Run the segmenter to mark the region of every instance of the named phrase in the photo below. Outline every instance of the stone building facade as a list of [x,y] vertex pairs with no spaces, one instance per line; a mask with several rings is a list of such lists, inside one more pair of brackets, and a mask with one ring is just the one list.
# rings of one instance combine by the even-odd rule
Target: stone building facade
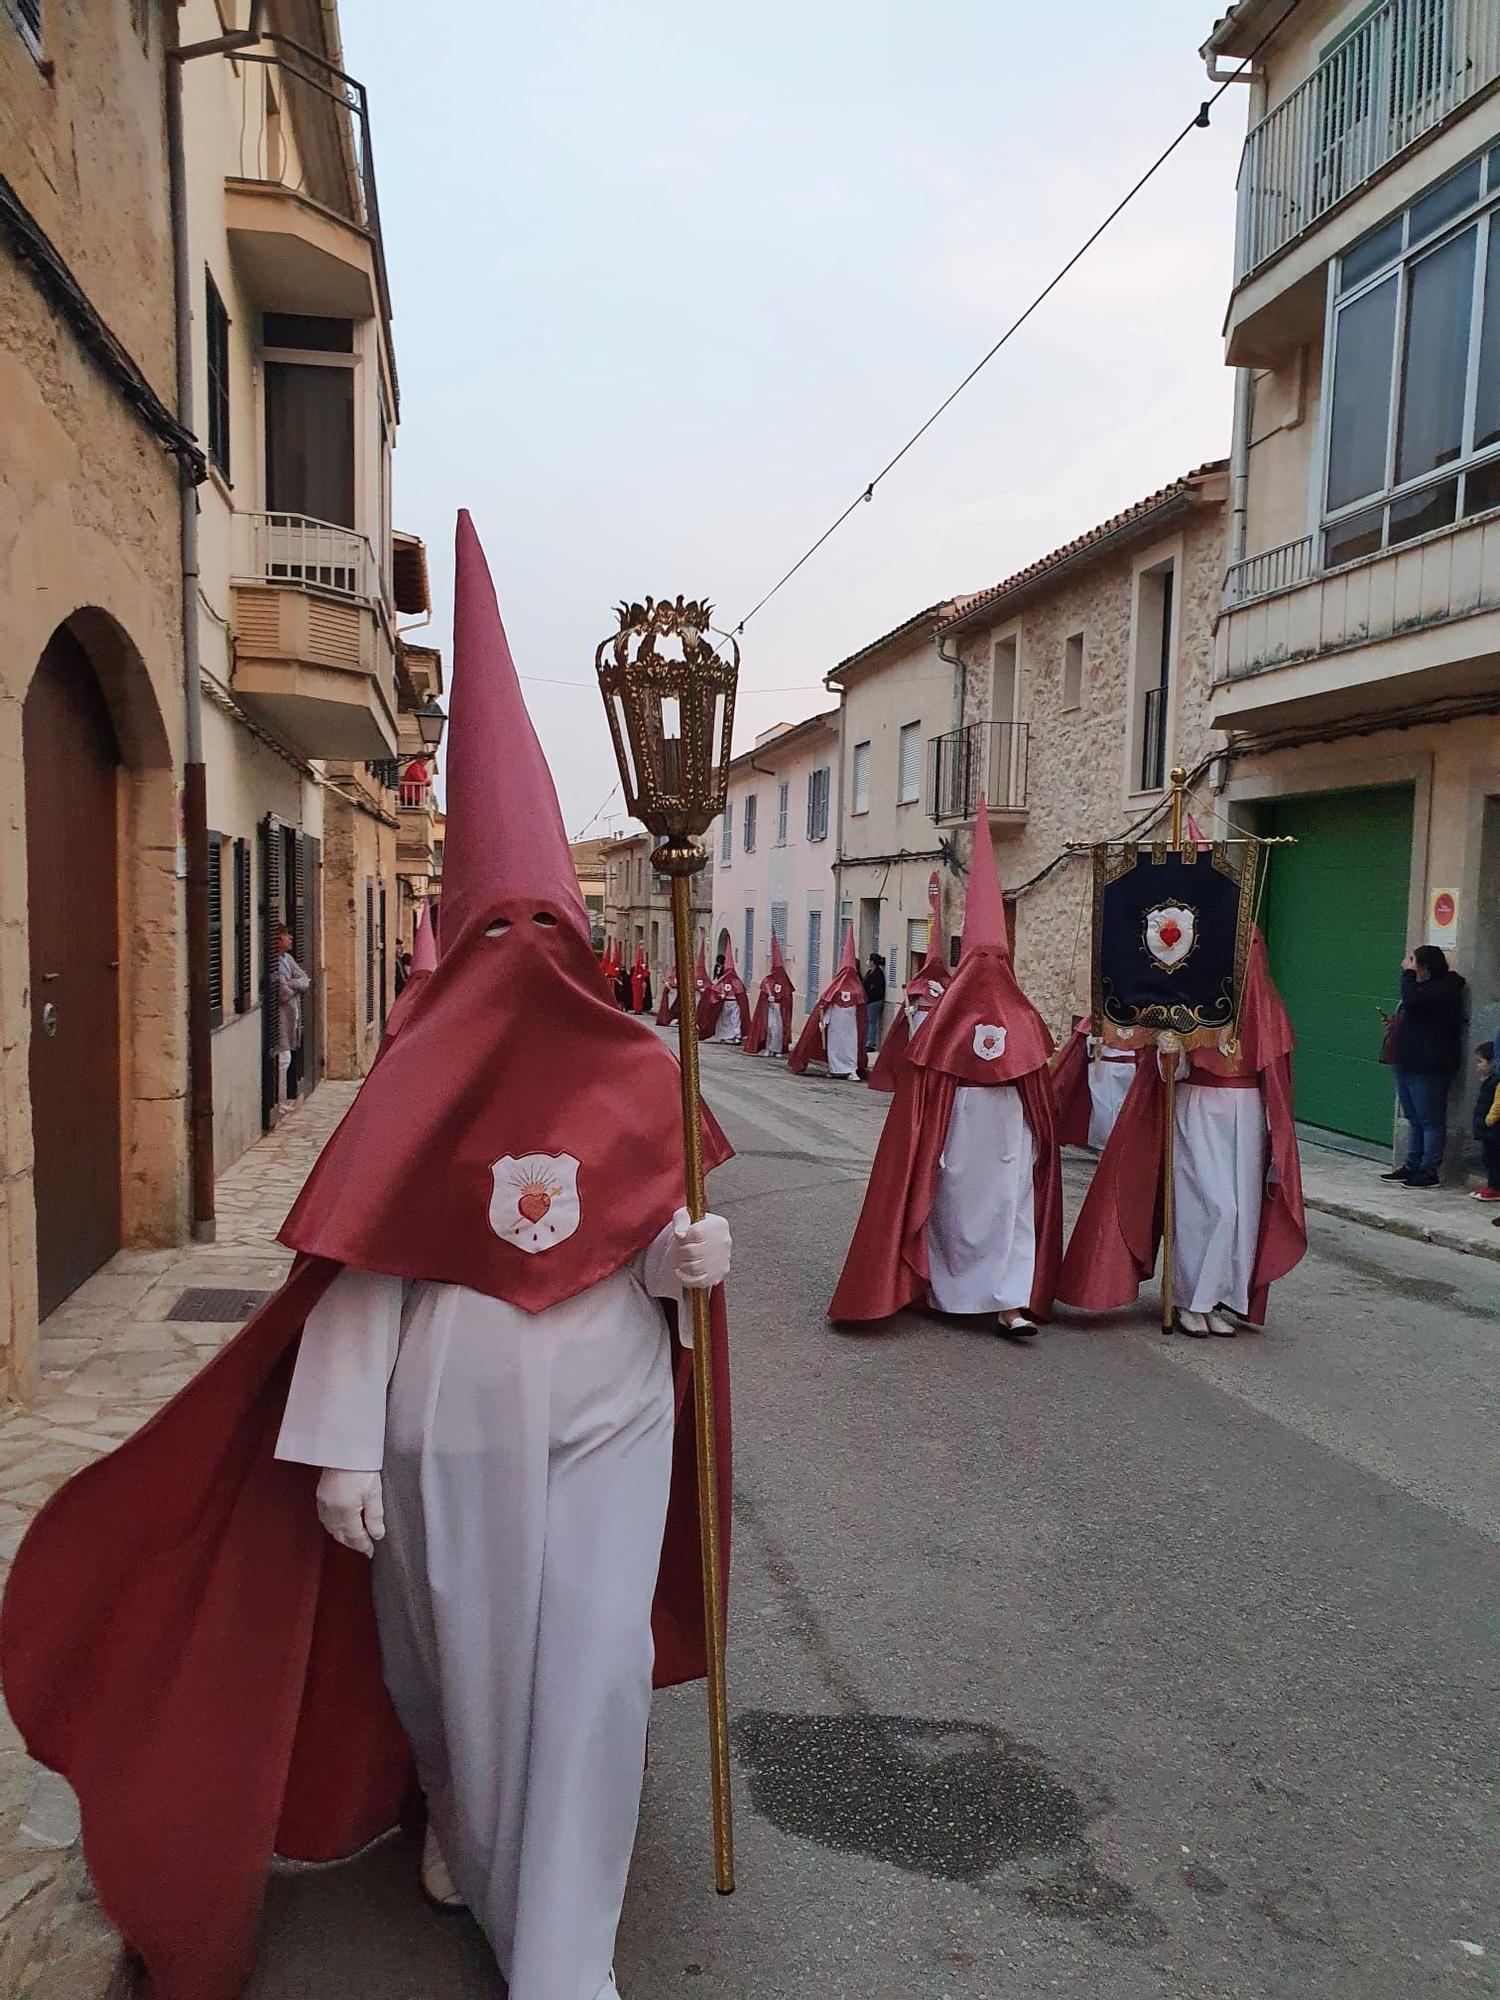
[[926,809],[952,857],[942,870],[943,926],[950,939],[961,932],[974,811],[985,792],[1021,981],[1059,1039],[1088,998],[1090,873],[1086,859],[1067,857],[1068,843],[1097,841],[1146,826],[1164,810],[1169,770],[1181,763],[1193,778],[1196,817],[1205,832],[1228,830],[1214,787],[1221,775],[1213,759],[1224,744],[1210,718],[1214,626],[1222,583],[1227,471],[1223,462],[1200,468],[959,607],[935,628],[935,654],[950,660],[950,698],[959,723],[929,745]]
[[38,36],[14,9],[0,11],[0,529],[0,781],[0,1390],[27,1395],[38,1377],[38,1318],[120,1245],[157,1246],[180,1238],[187,1224],[184,887],[176,786],[184,749],[178,479],[198,454],[175,428],[173,277],[161,19],[156,8],[102,3],[45,7]]
[[[602,941],[618,944],[628,969],[639,946],[645,946],[653,991],[657,993],[674,961],[673,925],[669,882],[651,868],[650,857],[657,840],[642,831],[600,842],[589,865],[603,874]],[[711,859],[709,865],[691,879],[694,944],[708,946],[715,870]]]

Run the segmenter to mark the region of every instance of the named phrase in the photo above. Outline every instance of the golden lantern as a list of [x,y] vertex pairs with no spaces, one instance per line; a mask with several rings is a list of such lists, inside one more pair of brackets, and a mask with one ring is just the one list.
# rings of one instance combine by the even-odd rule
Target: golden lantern
[[[686,1207],[695,1222],[705,1213],[697,1027],[692,998],[693,939],[690,883],[709,858],[699,838],[725,808],[740,648],[729,636],[730,658],[722,657],[709,638],[712,606],[701,600],[647,598],[617,607],[618,631],[596,649],[595,667],[609,723],[627,810],[659,839],[651,866],[670,880],[677,987]],[[734,1888],[732,1812],[725,1662],[725,1642],[709,1294],[692,1289],[697,1475],[709,1698],[711,1791],[716,1885],[722,1895]]]

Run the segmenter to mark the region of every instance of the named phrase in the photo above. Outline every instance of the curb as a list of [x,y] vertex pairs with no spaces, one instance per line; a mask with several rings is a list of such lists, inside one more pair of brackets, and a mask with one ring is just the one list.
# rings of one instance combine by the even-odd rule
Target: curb
[[1394,1235],[1493,1261],[1500,1261],[1500,1231],[1492,1232],[1494,1241],[1486,1241],[1437,1223],[1426,1223],[1416,1217],[1389,1217],[1357,1202],[1334,1196],[1312,1195],[1304,1189],[1304,1204],[1307,1209],[1327,1214]]

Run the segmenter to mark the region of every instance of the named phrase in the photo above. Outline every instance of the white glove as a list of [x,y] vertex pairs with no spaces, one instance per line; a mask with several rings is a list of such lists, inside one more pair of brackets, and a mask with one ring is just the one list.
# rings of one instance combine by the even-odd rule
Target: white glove
[[707,1214],[697,1223],[691,1222],[686,1208],[679,1208],[674,1215],[673,1226],[676,1244],[675,1275],[680,1286],[691,1289],[710,1289],[724,1282],[730,1272],[732,1243],[728,1223],[721,1215]]
[[326,1468],[321,1474],[316,1491],[317,1510],[323,1527],[340,1544],[367,1557],[373,1556],[375,1544],[383,1538],[385,1532],[381,1480],[379,1473]]

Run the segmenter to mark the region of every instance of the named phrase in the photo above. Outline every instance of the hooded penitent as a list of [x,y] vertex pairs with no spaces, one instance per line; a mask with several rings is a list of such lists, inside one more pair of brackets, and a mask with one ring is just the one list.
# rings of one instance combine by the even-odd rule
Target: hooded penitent
[[698,1003],[697,1020],[700,1039],[740,1040],[750,1012],[747,993],[735,962],[732,940],[727,940],[722,969]]
[[632,1011],[637,1014],[648,1012],[651,1004],[650,977],[645,948],[642,944],[638,947],[631,975],[631,995]]
[[839,966],[809,1015],[787,1062],[793,1074],[803,1074],[811,1062],[825,1063],[831,1075],[850,1077],[862,1072],[867,1028],[867,1003],[857,961],[852,925],[846,932]]
[[785,966],[777,933],[772,930],[770,949],[770,968],[761,983],[750,1029],[742,1045],[747,1054],[785,1055],[790,1045],[792,1006],[795,989]]
[[[1178,1153],[1178,1306],[1197,1311],[1226,1303],[1263,1323],[1270,1284],[1300,1262],[1307,1242],[1292,1092],[1293,1029],[1270,975],[1263,939],[1257,930],[1251,941],[1234,1052],[1209,1047],[1192,1050],[1176,1090]],[[1058,1300],[1089,1311],[1105,1311],[1130,1303],[1156,1267],[1161,1237],[1164,1090],[1155,1051],[1143,1051],[1071,1236],[1058,1285]],[[1181,1294],[1184,1258],[1198,1256],[1197,1236],[1217,1236],[1236,1263],[1231,1237],[1243,1228],[1250,1233],[1244,1247],[1246,1302],[1217,1297],[1201,1308]],[[1226,1151],[1254,1145],[1254,1186],[1233,1187],[1234,1160],[1201,1159],[1192,1173],[1194,1206],[1181,1200],[1183,1170],[1194,1167],[1193,1148],[1214,1136],[1198,1129],[1210,1120],[1223,1126]],[[1217,1193],[1219,1213],[1206,1233],[1195,1226],[1194,1210]],[[1252,1101],[1255,1110],[1241,1131],[1241,1113]]]
[[[527,714],[480,547],[467,514],[459,516],[444,894],[439,953],[289,1215],[281,1239],[299,1253],[287,1283],[201,1375],[127,1444],[68,1483],[39,1515],[16,1557],[0,1623],[0,1661],[9,1708],[33,1756],[67,1777],[81,1799],[85,1854],[104,1910],[146,1964],[153,2000],[232,2000],[248,1980],[271,1853],[314,1862],[349,1855],[396,1822],[410,1786],[411,1759],[381,1678],[368,1564],[324,1535],[314,1507],[315,1469],[273,1456],[301,1328],[341,1267],[471,1288],[534,1315],[618,1272],[658,1235],[683,1200],[678,1066],[647,1025],[621,1017],[603,990],[551,780]],[[678,1427],[653,1624],[658,1685],[701,1674],[704,1663],[689,1350],[676,1350]],[[727,1396],[717,1411],[724,1520],[729,1520]],[[716,1383],[728,1382],[722,1298],[715,1296]],[[707,1161],[728,1156],[721,1133],[705,1118]]]
[[[961,955],[950,983],[906,1052],[876,1155],[863,1208],[830,1310],[834,1321],[862,1322],[885,1318],[935,1289],[930,1225],[942,1230],[946,1180],[960,1169],[983,1189],[1005,1174],[1010,1156],[1029,1160],[1028,1184],[1011,1189],[1010,1210],[1024,1210],[1017,1238],[1029,1237],[1032,1248],[1028,1295],[1000,1303],[1044,1316],[1050,1309],[1061,1249],[1061,1182],[1047,1063],[1053,1045],[1043,1022],[1019,986],[1012,966],[984,799],[980,799]],[[1014,1131],[997,1136],[976,1126],[973,1146],[958,1128],[974,1114],[986,1119],[993,1108],[1003,1112]],[[949,1304],[937,1297],[934,1302],[952,1311],[994,1311],[993,1305]],[[936,1245],[946,1260],[946,1238]]]
[[662,983],[661,997],[656,1016],[657,1025],[664,1026],[669,1024],[677,1018],[677,976],[674,964],[669,969]]
[[934,927],[926,957],[908,982],[904,1004],[898,1011],[885,1036],[867,1082],[871,1089],[888,1093],[894,1090],[900,1067],[911,1040],[924,1023],[938,1000],[946,990],[952,975],[944,956],[942,939]]
[[1101,1150],[1107,1142],[1134,1075],[1137,1054],[1131,1049],[1094,1040],[1086,1018],[1074,1021],[1073,1030],[1053,1059],[1052,1074],[1059,1143]]
[[398,1032],[417,995],[437,964],[437,948],[435,931],[432,919],[432,904],[426,903],[416,929],[411,966],[406,981],[387,1018],[385,1040],[393,1038]]

